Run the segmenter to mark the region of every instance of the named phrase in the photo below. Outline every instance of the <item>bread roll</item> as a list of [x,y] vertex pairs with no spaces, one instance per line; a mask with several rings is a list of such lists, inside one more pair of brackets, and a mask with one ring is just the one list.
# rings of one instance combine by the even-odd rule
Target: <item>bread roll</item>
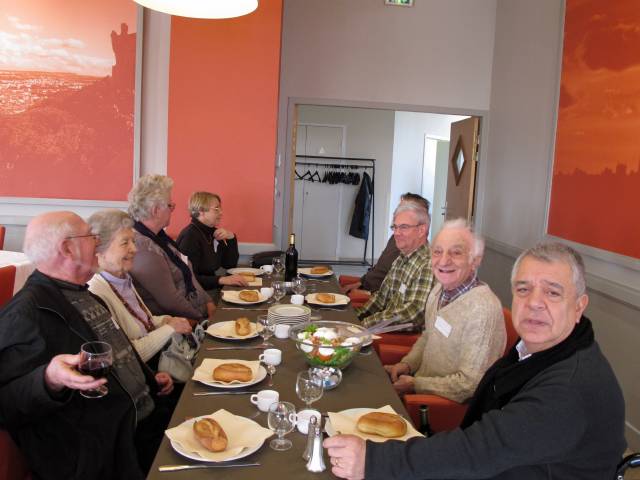
[[332,304],[336,302],[336,298],[334,294],[324,293],[317,293],[316,296],[316,300],[319,302],[324,303],[328,303]]
[[330,270],[328,267],[324,266],[314,266],[316,267],[312,267],[310,271],[311,274],[324,274],[329,272]]
[[250,382],[253,378],[253,373],[251,369],[245,365],[237,363],[225,363],[215,368],[213,372],[213,379],[217,381],[226,382],[238,381],[243,382]]
[[406,434],[407,428],[406,422],[399,416],[395,414],[379,412],[371,412],[364,415],[359,418],[356,426],[358,430],[364,433],[378,435],[387,438],[392,438],[404,436]]
[[226,434],[220,425],[214,419],[208,418],[204,418],[193,423],[193,430],[199,442],[202,444],[204,448],[213,452],[219,452],[224,450],[227,448],[228,440]]
[[235,331],[237,335],[244,336],[251,334],[251,323],[247,317],[241,317],[235,320]]
[[259,301],[259,293],[255,290],[243,290],[239,292],[239,298],[244,301],[249,302],[255,302]]

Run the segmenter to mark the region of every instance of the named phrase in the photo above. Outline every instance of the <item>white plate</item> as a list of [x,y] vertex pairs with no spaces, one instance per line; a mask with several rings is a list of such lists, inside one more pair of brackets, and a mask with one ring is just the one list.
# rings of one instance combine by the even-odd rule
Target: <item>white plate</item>
[[[183,450],[178,443],[170,439],[170,443],[173,449],[179,454],[187,458],[198,461],[202,462],[213,463],[217,463],[217,462],[203,458],[195,453],[187,452]],[[237,455],[230,458],[223,460],[226,462],[243,458],[248,456],[255,452],[261,448],[263,444],[260,444],[256,446],[251,448],[247,448],[243,450]],[[192,423],[199,420],[203,418],[209,417],[212,415],[205,415],[197,417],[184,421],[186,422],[190,422]],[[253,423],[258,423],[245,417],[241,417],[242,419]]]
[[254,302],[248,302],[240,299],[239,296],[240,291],[230,290],[222,290],[222,299],[227,302],[236,304],[245,305],[251,305],[261,303],[269,299],[263,295],[258,291],[259,300]]
[[258,383],[262,381],[267,375],[267,371],[261,364],[258,368],[258,371],[255,378],[249,382],[241,383],[226,383],[218,382],[212,379],[210,382],[199,380],[195,380],[201,383],[212,387],[219,388],[232,389],[241,388],[253,385]]
[[306,299],[307,303],[315,305],[331,307],[332,306],[346,306],[350,302],[350,298],[345,295],[335,293],[331,293],[335,296],[335,302],[331,303],[327,303],[318,301],[316,297],[317,293],[311,293],[306,295],[305,299]]
[[319,274],[315,274],[311,273],[311,267],[305,267],[307,268],[302,267],[304,268],[298,268],[298,273],[305,276],[312,278],[320,278],[332,276],[334,272],[331,270],[325,273]]
[[247,267],[238,267],[236,268],[232,268],[227,270],[227,273],[231,275],[245,273],[251,273],[255,275],[255,276],[259,276],[264,274],[264,271],[260,269],[253,268]]
[[[334,412],[351,417],[356,419],[365,414],[380,410],[373,408],[353,408],[338,412]],[[326,433],[330,436],[336,435],[336,432],[334,430],[328,417],[325,424],[325,429]],[[407,425],[408,430],[413,427],[410,422],[406,419],[404,417],[400,416]]]
[[255,322],[251,322],[251,327],[252,333],[246,336],[230,335],[225,335],[220,331],[226,327],[235,328],[235,320],[231,320],[229,321],[218,322],[212,324],[207,328],[206,333],[212,337],[220,339],[237,341],[254,338],[258,336],[260,331],[263,329],[262,325],[256,324]]
[[309,307],[301,305],[285,304],[280,304],[272,306],[268,310],[268,315],[276,317],[300,317],[308,315],[311,313],[311,309]]

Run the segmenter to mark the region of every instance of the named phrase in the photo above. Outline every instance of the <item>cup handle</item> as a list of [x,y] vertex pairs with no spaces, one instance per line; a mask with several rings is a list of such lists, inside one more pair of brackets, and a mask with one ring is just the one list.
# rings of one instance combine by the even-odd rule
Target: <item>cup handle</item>
[[264,354],[260,354],[258,357],[258,360],[261,362],[265,361],[264,360]]
[[297,425],[298,421],[298,416],[296,413],[292,413],[289,415],[289,419],[292,424]]
[[250,398],[250,402],[255,405],[259,404],[258,403],[258,398],[257,394],[252,394]]

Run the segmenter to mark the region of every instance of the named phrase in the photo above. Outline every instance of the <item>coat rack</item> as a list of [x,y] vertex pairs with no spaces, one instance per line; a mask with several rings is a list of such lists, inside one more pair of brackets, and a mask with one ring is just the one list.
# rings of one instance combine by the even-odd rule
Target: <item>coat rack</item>
[[[370,232],[371,240],[371,260],[367,262],[367,254],[368,238],[365,239],[363,257],[361,261],[351,260],[321,260],[303,259],[304,262],[321,264],[356,265],[373,266],[374,262],[375,230],[375,159],[371,159],[348,157],[315,156],[311,155],[296,155],[296,159],[311,159],[315,161],[295,161],[295,168],[299,165],[322,167],[323,168],[343,169],[351,171],[364,170],[371,171],[371,181],[372,185],[371,196],[371,211],[370,222],[371,228]],[[317,176],[309,175],[314,178],[295,178],[298,180],[323,181],[319,174]]]

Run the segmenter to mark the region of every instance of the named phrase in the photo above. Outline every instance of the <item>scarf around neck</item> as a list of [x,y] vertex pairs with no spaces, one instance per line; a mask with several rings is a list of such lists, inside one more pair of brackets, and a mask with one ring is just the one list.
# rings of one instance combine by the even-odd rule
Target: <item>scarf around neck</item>
[[187,264],[177,255],[174,252],[169,246],[170,245],[174,247],[178,251],[178,245],[166,233],[162,228],[158,234],[155,234],[141,222],[137,221],[134,224],[134,229],[142,235],[147,237],[160,247],[174,265],[181,271],[185,285],[187,297],[196,290],[192,280],[191,270]]
[[590,347],[594,342],[594,334],[590,320],[583,315],[580,321],[569,336],[562,342],[546,350],[540,351],[521,361],[515,346],[503,357],[495,362],[487,371],[480,382],[472,398],[468,409],[461,425],[463,429],[480,419],[485,412],[496,409],[500,409],[509,403],[532,378],[553,365],[570,357],[578,351]]

